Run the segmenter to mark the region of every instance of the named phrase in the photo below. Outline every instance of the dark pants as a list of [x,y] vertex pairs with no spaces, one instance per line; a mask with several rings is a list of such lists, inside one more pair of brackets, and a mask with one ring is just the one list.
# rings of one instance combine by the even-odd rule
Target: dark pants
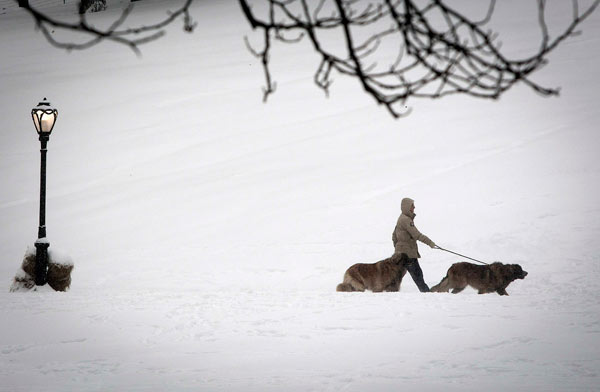
[[406,267],[411,276],[413,280],[416,284],[420,292],[429,292],[430,290],[428,286],[424,281],[423,274],[422,270],[419,264],[418,259],[408,259],[408,264],[407,262]]

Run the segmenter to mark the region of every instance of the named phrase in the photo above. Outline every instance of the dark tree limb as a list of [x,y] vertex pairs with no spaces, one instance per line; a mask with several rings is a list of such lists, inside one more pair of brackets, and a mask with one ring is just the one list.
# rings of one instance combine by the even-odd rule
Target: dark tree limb
[[[364,92],[385,108],[396,118],[407,113],[407,101],[411,98],[424,98],[435,99],[456,94],[460,94],[487,99],[497,99],[517,83],[522,83],[541,95],[558,95],[560,89],[539,85],[531,77],[548,62],[548,55],[564,40],[577,34],[576,28],[600,6],[600,0],[589,0],[583,8],[578,0],[572,0],[572,18],[564,30],[552,37],[546,19],[546,0],[537,0],[537,22],[541,37],[538,50],[524,58],[511,59],[503,52],[497,33],[485,28],[492,18],[497,0],[489,0],[484,14],[479,21],[465,15],[444,0],[238,0],[242,12],[252,29],[260,32],[258,45],[245,38],[249,51],[260,60],[264,74],[263,101],[277,90],[269,66],[275,42],[293,44],[302,40],[308,40],[320,61],[313,78],[316,85],[329,95],[335,73],[358,80]],[[161,38],[165,33],[164,28],[178,19],[183,20],[184,30],[192,31],[196,25],[190,17],[190,7],[194,0],[183,0],[161,20],[151,25],[129,28],[124,26],[133,9],[131,4],[123,10],[119,17],[106,29],[96,28],[83,13],[76,22],[67,22],[55,19],[29,5],[28,1],[14,0],[33,16],[36,25],[52,45],[67,50],[85,49],[106,40],[124,44],[140,55],[139,45]],[[86,39],[81,42],[59,41],[54,34],[54,30],[72,31],[83,34]]]
[[[497,33],[484,29],[494,13],[496,0],[488,0],[487,9],[481,20],[472,20],[441,0],[414,1],[410,0],[372,0],[368,1],[348,0],[239,0],[242,11],[254,30],[297,32],[310,39],[315,53],[322,58],[314,78],[315,84],[327,93],[331,86],[332,71],[352,77],[359,82],[366,94],[385,107],[395,117],[403,116],[408,98],[439,98],[454,94],[464,94],[479,98],[496,99],[520,81],[541,95],[557,95],[560,90],[539,85],[530,76],[546,64],[548,54],[567,38],[575,34],[575,29],[600,5],[600,0],[593,0],[581,13],[578,0],[573,0],[573,17],[567,28],[555,37],[551,38],[545,17],[546,0],[537,0],[538,16],[541,38],[539,50],[524,59],[510,59],[502,52]],[[267,94],[273,92],[268,87],[273,83],[269,67],[269,50],[254,54],[261,59],[267,82]],[[329,48],[325,33],[336,32],[343,40],[345,48],[341,51],[339,45]],[[253,6],[266,4],[270,6],[268,15],[257,14]],[[265,47],[272,48],[271,38],[265,35]],[[393,57],[389,56],[390,48],[397,50]]]
[[[28,3],[20,6],[29,13],[34,19],[36,26],[50,43],[57,48],[68,50],[84,50],[106,40],[115,42],[125,45],[134,51],[137,55],[141,54],[139,46],[160,38],[165,34],[164,28],[179,18],[183,18],[184,30],[190,32],[196,27],[189,14],[189,8],[194,0],[186,0],[181,6],[173,11],[168,11],[168,15],[162,20],[151,25],[128,28],[123,27],[134,7],[131,3],[122,11],[120,16],[106,29],[97,28],[89,22],[85,13],[80,13],[78,22],[66,22],[51,17]],[[83,34],[85,38],[82,42],[60,41],[53,36],[54,30],[72,31]]]

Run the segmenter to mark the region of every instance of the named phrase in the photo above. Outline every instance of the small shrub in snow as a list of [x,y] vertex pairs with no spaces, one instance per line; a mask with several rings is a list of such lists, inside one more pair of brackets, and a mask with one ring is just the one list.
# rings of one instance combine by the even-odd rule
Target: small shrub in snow
[[[47,283],[54,291],[67,291],[71,283],[71,275],[74,265],[71,258],[53,250],[49,249],[48,254],[48,260]],[[36,291],[40,287],[35,285],[35,272],[36,250],[33,246],[29,246],[26,252],[20,269],[16,274],[10,289],[11,292],[24,291]]]
[[10,292],[29,291],[35,287],[35,284],[33,276],[24,271],[22,268],[17,271],[12,284],[10,288]]

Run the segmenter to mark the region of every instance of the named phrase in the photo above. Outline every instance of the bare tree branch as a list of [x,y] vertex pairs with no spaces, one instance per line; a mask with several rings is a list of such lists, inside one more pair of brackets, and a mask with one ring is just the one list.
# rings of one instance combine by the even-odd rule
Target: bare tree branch
[[[243,13],[253,29],[297,31],[308,37],[321,61],[314,78],[315,83],[327,93],[331,86],[332,71],[355,78],[367,94],[384,107],[395,117],[402,117],[408,98],[439,98],[453,94],[464,94],[480,98],[495,99],[520,81],[542,95],[558,95],[559,89],[542,86],[532,80],[530,76],[547,63],[547,55],[567,38],[575,34],[575,29],[600,5],[600,0],[595,0],[580,13],[578,0],[573,0],[573,18],[565,30],[553,39],[550,35],[545,16],[546,0],[537,0],[538,20],[542,37],[538,51],[524,59],[509,59],[502,51],[497,32],[483,30],[491,19],[496,5],[496,0],[489,0],[485,14],[481,20],[473,20],[451,7],[444,0],[372,0],[367,2],[354,0],[323,0],[311,2],[304,0],[239,0]],[[342,52],[338,46],[329,49],[327,40],[322,38],[324,31],[337,31],[346,46]],[[256,15],[251,4],[271,5],[269,17]],[[268,53],[262,52],[261,58],[269,86],[273,82],[268,68]],[[390,50],[396,48],[394,56],[389,56]]]
[[[194,0],[186,0],[181,6],[174,11],[169,11],[167,17],[160,21],[151,25],[132,28],[122,28],[134,7],[131,3],[124,9],[119,17],[106,29],[97,28],[88,22],[86,14],[81,12],[78,22],[66,22],[51,17],[27,3],[22,8],[31,14],[35,21],[36,27],[41,30],[47,40],[55,47],[68,50],[85,50],[106,40],[115,42],[125,45],[134,51],[137,55],[141,54],[139,46],[160,38],[165,34],[164,28],[182,16],[185,30],[191,33],[196,25],[192,20],[189,13],[189,8]],[[83,43],[58,41],[52,34],[55,29],[81,33],[88,38]]]
[[[497,99],[519,81],[541,95],[557,95],[560,90],[543,86],[532,80],[531,76],[548,62],[548,55],[564,40],[577,34],[576,28],[600,6],[600,0],[591,0],[581,9],[579,0],[572,0],[572,18],[564,30],[552,37],[546,18],[546,0],[537,0],[537,22],[542,36],[537,51],[524,58],[511,59],[503,52],[498,33],[486,28],[496,10],[496,0],[488,0],[483,17],[478,20],[461,13],[446,0],[238,0],[243,14],[253,30],[259,31],[259,43],[252,44],[246,36],[245,41],[249,51],[260,60],[265,78],[263,101],[276,91],[276,84],[271,75],[270,64],[274,43],[293,44],[307,39],[320,60],[314,75],[314,83],[328,95],[336,73],[357,80],[366,94],[382,105],[395,117],[405,116],[408,99],[423,98],[435,99],[455,94],[462,94],[484,99]],[[36,25],[52,45],[67,50],[83,50],[106,40],[126,45],[139,55],[139,46],[163,37],[167,26],[181,18],[184,30],[192,32],[196,24],[191,20],[190,7],[194,0],[181,0],[178,6],[161,20],[151,25],[132,27],[125,27],[134,6],[127,6],[107,29],[98,28],[89,22],[84,12],[75,23],[55,19],[27,4],[24,9],[32,15]],[[84,42],[59,41],[54,34],[54,30],[72,31],[83,34]]]

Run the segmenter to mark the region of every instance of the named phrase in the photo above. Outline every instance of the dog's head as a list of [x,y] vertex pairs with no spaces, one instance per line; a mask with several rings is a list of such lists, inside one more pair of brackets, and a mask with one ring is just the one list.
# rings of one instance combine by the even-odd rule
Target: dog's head
[[518,264],[512,264],[508,266],[510,270],[512,280],[513,279],[524,279],[528,274],[528,272],[524,271],[520,265]]
[[516,273],[518,274],[517,278],[520,279],[524,279],[528,274],[528,272],[523,270],[521,266],[517,264],[514,265]]
[[517,264],[504,264],[499,262],[495,262],[490,265],[490,267],[495,273],[499,274],[508,281],[512,281],[518,279],[523,279],[529,274],[523,270],[521,266]]
[[408,258],[407,254],[403,253],[396,253],[392,256],[391,260],[396,264],[400,266],[406,266],[406,265],[408,262]]

